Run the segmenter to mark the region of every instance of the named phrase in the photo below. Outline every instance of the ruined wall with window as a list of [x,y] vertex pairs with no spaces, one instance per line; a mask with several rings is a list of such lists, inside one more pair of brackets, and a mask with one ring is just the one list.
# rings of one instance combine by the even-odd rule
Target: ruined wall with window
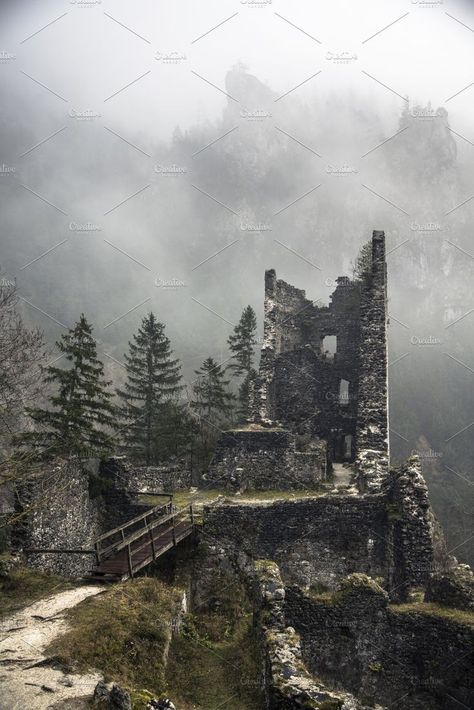
[[[253,430],[278,427],[306,440],[306,447],[326,447],[326,469],[330,472],[333,463],[351,463],[361,492],[377,492],[388,472],[386,313],[386,283],[385,238],[383,232],[375,231],[365,252],[365,262],[359,262],[359,272],[354,279],[339,277],[328,306],[321,306],[307,299],[305,292],[278,278],[274,269],[265,273],[264,334],[259,373],[254,384],[251,405]],[[213,463],[213,479],[227,480],[222,462],[232,460],[232,451],[226,457],[220,446],[218,459]],[[272,487],[277,488],[284,483],[284,472],[277,469]]]

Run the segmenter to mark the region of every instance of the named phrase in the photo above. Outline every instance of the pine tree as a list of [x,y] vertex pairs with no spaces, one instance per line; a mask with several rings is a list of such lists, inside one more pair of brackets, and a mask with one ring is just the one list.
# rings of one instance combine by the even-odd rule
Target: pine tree
[[234,333],[229,336],[228,340],[228,344],[232,354],[232,362],[228,367],[238,376],[250,374],[253,365],[254,353],[254,348],[256,344],[256,331],[257,325],[255,312],[249,304],[243,311],[239,322],[234,329]]
[[203,363],[199,370],[195,371],[197,378],[194,384],[193,391],[194,398],[191,403],[192,409],[202,418],[213,424],[217,425],[228,419],[232,411],[233,402],[235,398],[233,394],[227,390],[230,381],[224,379],[225,373],[221,366],[214,361],[210,356]]
[[201,460],[201,464],[205,467],[209,460],[222,427],[226,425],[232,414],[235,397],[228,389],[229,380],[225,379],[225,370],[209,356],[203,363],[199,370],[194,371],[197,376],[193,386],[193,398],[191,402],[191,408],[199,418],[198,456]]
[[127,378],[124,389],[116,391],[123,403],[120,410],[124,425],[122,431],[126,449],[132,457],[147,464],[157,463],[168,456],[167,434],[169,418],[172,406],[176,405],[177,396],[182,388],[179,360],[173,358],[169,340],[165,334],[165,326],[158,321],[153,313],[149,313],[142,321],[137,333],[133,335],[133,342],[129,342],[129,354],[125,355]]
[[109,399],[113,396],[107,389],[111,383],[105,380],[103,363],[98,359],[95,339],[92,335],[92,328],[82,313],[79,320],[56,344],[62,355],[70,367],[59,367],[51,365],[46,368],[45,383],[57,385],[59,391],[49,398],[51,409],[30,408],[27,411],[37,426],[37,430],[21,434],[15,443],[43,449],[43,453],[68,455],[74,454],[80,457],[102,456],[111,452],[114,440],[103,428],[113,428],[115,421],[115,409]]
[[249,401],[250,389],[257,374],[253,366],[254,354],[254,348],[256,344],[256,331],[257,325],[255,312],[249,304],[243,311],[239,322],[234,329],[234,333],[229,336],[228,343],[230,349],[232,353],[232,361],[229,368],[240,381],[238,401],[239,401],[238,415],[241,420],[249,417]]
[[165,460],[171,458],[185,458],[189,460],[192,458],[192,443],[194,438],[198,432],[198,428],[195,418],[190,414],[188,405],[175,400],[171,400],[163,403],[163,415],[160,419],[159,427],[155,431],[160,451],[160,457]]

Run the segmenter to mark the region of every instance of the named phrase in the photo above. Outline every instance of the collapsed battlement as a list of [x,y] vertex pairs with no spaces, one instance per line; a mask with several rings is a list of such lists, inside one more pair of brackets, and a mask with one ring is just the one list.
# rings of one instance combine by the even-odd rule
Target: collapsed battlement
[[[319,480],[324,479],[326,470],[331,471],[334,464],[353,464],[360,492],[377,492],[388,471],[388,426],[386,272],[384,232],[374,231],[369,252],[361,273],[355,278],[339,277],[328,306],[320,306],[307,299],[305,292],[278,278],[273,268],[265,273],[264,339],[259,370],[251,395],[252,422],[263,428],[280,427],[294,436],[296,448],[303,441],[303,451],[325,447],[326,465],[319,465]],[[242,451],[236,458],[230,450],[225,457],[223,450],[233,437],[230,431],[218,446],[218,456],[211,467],[211,478],[225,484],[231,480],[238,485],[240,471],[245,469]],[[275,469],[271,488],[291,487],[280,465]],[[261,452],[261,464],[273,456],[267,445]],[[245,487],[251,485],[246,474]],[[256,466],[254,452],[251,465]],[[256,448],[250,442],[249,450]]]

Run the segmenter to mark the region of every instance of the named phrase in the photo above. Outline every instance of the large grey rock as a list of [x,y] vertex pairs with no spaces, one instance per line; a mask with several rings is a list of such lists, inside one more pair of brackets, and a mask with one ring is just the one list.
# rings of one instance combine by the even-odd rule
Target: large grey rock
[[474,575],[471,569],[468,565],[459,565],[454,569],[445,573],[441,573],[432,575],[428,582],[424,601],[437,603],[441,605],[468,611],[474,611]]
[[107,710],[132,710],[132,705],[130,695],[117,684],[112,685],[111,689],[102,681],[100,681],[95,688],[93,696],[93,703],[98,706]]

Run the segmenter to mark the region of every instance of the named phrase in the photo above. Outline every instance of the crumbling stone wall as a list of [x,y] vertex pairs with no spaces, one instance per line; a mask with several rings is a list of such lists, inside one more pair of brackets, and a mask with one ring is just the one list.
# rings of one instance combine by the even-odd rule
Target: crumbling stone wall
[[[264,422],[277,421],[295,430],[304,422],[308,422],[308,430],[318,436],[331,440],[346,435],[351,435],[355,440],[355,421],[358,383],[357,376],[360,331],[359,322],[359,285],[345,277],[339,278],[329,306],[320,306],[306,299],[305,292],[277,279],[274,270],[266,271],[264,340],[260,369],[260,393],[263,398],[260,408]],[[337,353],[333,356],[325,350],[324,338],[331,335],[337,336]],[[340,397],[340,380],[348,381],[349,392]],[[332,458],[339,458],[339,451],[333,451]],[[354,458],[351,449],[348,458]]]
[[[387,370],[385,237],[383,232],[373,231],[370,262],[364,275],[352,280],[347,277],[339,277],[328,306],[322,306],[307,299],[305,292],[277,278],[274,269],[265,272],[264,337],[258,375],[252,383],[250,401],[253,423],[265,427],[279,426],[292,432],[325,441],[327,463],[356,462],[359,488],[362,492],[377,493],[384,478],[388,475]],[[214,463],[216,469],[227,457],[222,454],[224,443],[230,444],[230,436],[226,434]],[[335,355],[329,352],[324,339],[330,335],[338,339]],[[222,466],[220,479],[225,479],[226,471]]]
[[361,572],[380,579],[392,600],[407,600],[412,592],[423,589],[433,573],[443,573],[453,567],[453,559],[448,555],[429,503],[427,488],[416,459],[412,459],[399,469],[393,470],[381,493],[366,495],[327,493],[319,496],[291,501],[280,501],[270,504],[223,504],[205,509],[203,532],[223,545],[243,551],[253,558],[268,558],[277,562],[285,579],[306,588],[313,587],[336,589],[341,579],[353,572]]
[[455,608],[471,612],[474,612],[474,573],[468,565],[460,564],[444,572],[436,572],[429,578],[426,589],[425,597],[425,601],[440,604],[446,607]]
[[365,710],[364,706],[348,693],[331,690],[320,680],[311,676],[304,664],[300,636],[285,620],[285,589],[277,564],[268,560],[257,560],[254,564],[251,574],[255,607],[254,619],[261,632],[261,643],[266,707],[270,710],[287,710],[323,708],[337,708],[341,710]]
[[190,488],[192,484],[192,474],[188,462],[180,461],[161,466],[137,466],[127,460],[124,456],[112,458],[102,464],[102,470],[113,471],[114,486],[132,492],[152,493],[171,492]]
[[275,269],[265,271],[264,330],[264,337],[261,352],[259,375],[254,385],[254,390],[252,399],[253,415],[253,421],[270,424],[275,420],[274,411],[275,405],[274,400],[275,390],[274,369],[276,356],[283,351],[291,350],[298,346],[303,344],[302,337],[295,314],[302,312],[313,304],[307,300],[304,291],[288,284],[282,280],[277,280]]
[[408,710],[453,710],[457,707],[472,707],[474,700],[472,673],[474,658],[474,629],[472,623],[461,617],[444,615],[442,609],[421,603],[413,605],[389,605],[387,594],[372,580],[364,575],[356,574],[343,581],[338,592],[312,596],[295,587],[287,588],[285,598],[285,620],[300,633],[303,658],[309,670],[328,683],[336,681],[366,704],[381,703],[390,707],[402,707]]
[[[17,493],[16,510],[17,514],[22,516],[15,528],[13,539],[15,547],[25,550],[32,549],[92,549],[93,540],[102,532],[99,500],[91,500],[89,493],[89,474],[81,467],[76,459],[65,461],[56,461],[34,473]],[[65,576],[79,576],[89,570],[94,561],[94,556],[90,554],[25,553],[29,565],[38,569]]]
[[326,451],[324,443],[314,444],[310,450],[302,451],[296,450],[295,436],[286,429],[250,428],[246,430],[234,430],[224,433],[218,441],[213,461],[208,472],[203,476],[207,488],[222,487],[234,490],[296,490],[315,489],[319,482],[326,479]]
[[[121,466],[114,463],[114,459],[104,462],[91,460],[84,464],[74,457],[68,460],[58,460],[43,465],[31,474],[17,490],[15,507],[18,521],[12,534],[12,546],[25,552],[27,563],[32,567],[64,576],[78,577],[90,570],[94,563],[93,542],[98,536],[138,515],[151,506],[138,504],[135,495],[127,490],[121,477]],[[71,552],[32,553],[27,551],[33,549],[66,550]],[[72,550],[91,550],[90,553],[80,554]]]
[[449,564],[446,551],[438,550],[438,556],[435,560],[435,519],[430,507],[427,486],[422,475],[420,462],[417,457],[413,457],[400,467],[391,471],[390,478],[385,481],[384,486],[388,516],[387,538],[392,552],[389,573],[389,585],[398,599],[406,598],[411,588],[424,587],[432,573],[439,567],[444,567]]
[[388,444],[388,421],[387,416],[388,394],[387,335],[387,316],[386,312],[387,292],[385,250],[385,238],[383,232],[373,231],[371,266],[363,284],[361,297],[360,312],[361,335],[359,361],[360,365],[357,410],[357,447],[356,462],[361,490],[370,492],[379,490],[380,486],[387,474],[389,457]]
[[218,506],[204,508],[203,537],[231,550],[239,550],[253,559],[264,558],[276,561],[285,579],[307,588],[313,585],[332,589],[337,588],[338,581],[353,571],[362,571],[375,577],[387,578],[390,550],[387,544],[387,518],[385,501],[382,496],[361,497],[337,495],[329,495],[318,498],[303,499],[296,501],[279,501],[272,504],[222,504]]

